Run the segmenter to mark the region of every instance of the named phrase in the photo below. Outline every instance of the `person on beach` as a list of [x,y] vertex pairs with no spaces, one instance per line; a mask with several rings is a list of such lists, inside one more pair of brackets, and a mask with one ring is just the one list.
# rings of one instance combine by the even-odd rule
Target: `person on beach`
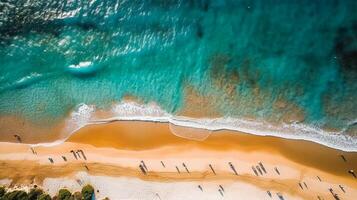
[[233,171],[235,174],[236,175],[238,175],[237,170],[236,172],[235,168],[231,162],[228,163],[230,167]]
[[71,152],[76,160],[78,160],[77,156],[74,150],[69,151]]
[[303,190],[303,187],[301,183],[299,181],[299,185],[302,190]]
[[220,189],[218,190],[222,197],[223,195],[224,197],[223,191]]
[[38,153],[33,149],[35,148],[31,147],[30,148],[32,152],[32,154],[36,155]]
[[216,173],[211,164],[209,164],[209,166],[211,170],[214,174],[215,176],[216,174]]
[[252,169],[255,175],[258,176],[259,176],[258,172],[257,171],[253,165],[252,168]]
[[355,178],[357,178],[356,173],[355,175],[354,169],[353,171],[352,169],[347,172],[349,173]]
[[265,174],[268,172],[266,171],[264,166],[262,162],[260,162],[258,163],[260,167],[264,173]]
[[163,167],[166,168],[166,167],[163,161],[160,161]]
[[335,200],[340,200],[339,196],[337,195],[339,194],[334,193],[334,192],[332,188],[329,188],[330,193],[331,193]]
[[159,200],[161,200],[161,198],[159,194],[158,193],[154,194],[157,196]]
[[62,156],[62,159],[66,162],[67,162],[67,158],[64,156]]
[[260,162],[258,163],[260,167],[264,173],[268,173],[267,172],[265,168],[262,163],[263,162]]
[[277,195],[280,200],[284,200],[284,198],[282,194],[278,193],[277,194]]
[[87,159],[85,155],[83,150],[79,150],[79,152],[83,155],[81,156],[85,159],[83,160],[87,160]]
[[322,181],[320,177],[318,175],[317,177],[320,182]]
[[198,185],[198,187],[203,193],[203,189],[201,185]]
[[179,174],[180,174],[180,171],[178,167],[176,165],[176,169]]
[[261,175],[263,175],[262,171],[259,166],[256,166],[256,168],[260,174]]
[[143,174],[146,175],[147,173],[145,169],[141,163],[139,166],[139,167]]
[[274,168],[277,174],[280,175],[280,172],[276,166],[275,168]]
[[308,188],[308,187],[306,183],[307,182],[303,182],[303,183],[306,188],[307,190]]
[[272,195],[270,191],[268,189],[267,193],[270,198],[272,198]]
[[187,172],[188,173],[190,173],[186,165],[184,164],[186,163],[182,163],[183,166]]
[[144,161],[142,160],[141,159],[141,163],[145,170],[148,171],[148,169]]
[[14,134],[14,136],[19,143],[22,143],[22,140],[20,136],[16,134]]
[[76,181],[81,187],[83,183],[82,182],[80,179],[76,179]]
[[141,171],[145,176],[146,174],[146,172],[144,167],[140,164],[139,167]]
[[225,191],[222,185],[219,185],[220,188],[224,193]]
[[76,153],[79,159],[81,159],[81,157],[79,153],[80,153],[78,150],[74,153]]

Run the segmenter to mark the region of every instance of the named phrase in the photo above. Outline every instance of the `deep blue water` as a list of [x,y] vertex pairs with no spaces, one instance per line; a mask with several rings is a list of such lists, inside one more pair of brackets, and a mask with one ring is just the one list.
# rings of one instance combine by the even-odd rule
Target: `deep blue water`
[[[185,88],[194,88],[200,95],[208,97],[213,108],[223,115],[241,118],[254,118],[273,122],[296,121],[311,125],[342,130],[357,119],[357,1],[351,0],[300,1],[287,0],[265,1],[211,0],[155,0],[151,1],[77,0],[70,1],[60,0],[1,0],[0,5],[0,114],[5,115],[18,115],[34,121],[55,121],[64,117],[80,103],[93,104],[103,108],[121,100],[126,95],[132,95],[146,102],[154,101],[170,113],[177,113],[185,104]],[[357,134],[354,128],[350,128],[348,133]],[[298,113],[300,117],[294,117],[291,113]]]

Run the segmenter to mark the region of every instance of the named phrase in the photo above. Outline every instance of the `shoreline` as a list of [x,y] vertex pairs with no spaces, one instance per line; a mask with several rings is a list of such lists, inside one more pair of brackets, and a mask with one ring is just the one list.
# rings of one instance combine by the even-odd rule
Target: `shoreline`
[[[338,135],[341,133],[331,132],[327,132],[320,129],[318,130],[312,128],[302,124],[286,124],[283,126],[290,126],[295,127],[297,132],[286,133],[280,133],[274,132],[274,128],[280,128],[277,127],[272,128],[273,126],[257,121],[243,120],[236,118],[194,118],[183,116],[172,116],[168,118],[159,118],[133,117],[115,117],[111,118],[92,121],[86,124],[85,126],[89,125],[111,123],[117,121],[135,121],[144,122],[167,123],[190,128],[194,128],[203,129],[216,132],[223,131],[228,131],[239,132],[259,136],[270,136],[284,139],[293,140],[302,140],[311,142],[331,148],[347,152],[357,152],[357,141],[352,141],[355,139],[348,135]],[[248,129],[250,128],[236,126],[225,123],[226,120],[230,122],[245,123],[252,127],[266,125],[266,127],[258,127],[262,129]],[[332,139],[335,137],[339,137],[338,140],[344,137],[344,147],[342,147],[337,144],[331,143],[331,141],[326,142],[328,139]],[[299,130],[300,127],[300,131],[311,131],[310,138],[308,135],[296,134]],[[325,141],[320,141],[315,138],[324,138]],[[265,128],[269,127],[273,129],[269,130]],[[75,132],[81,128],[74,131]],[[352,147],[348,145],[353,145]]]
[[60,126],[55,127],[56,134],[50,139],[43,141],[39,139],[35,142],[28,142],[34,146],[54,146],[63,143],[80,129],[88,125],[108,123],[116,121],[127,121],[150,122],[170,123],[179,126],[203,129],[211,131],[232,131],[243,132],[247,134],[262,136],[272,136],[285,139],[309,141],[332,148],[348,152],[357,152],[357,141],[354,136],[344,135],[340,132],[331,132],[301,124],[289,124],[275,125],[264,122],[225,117],[209,118],[196,118],[184,116],[175,116],[168,113],[154,103],[146,104],[141,104],[134,101],[129,101],[113,105],[111,109],[106,111],[98,110],[93,106],[82,104],[63,121]]
[[[139,184],[139,188],[147,190],[155,185],[159,184],[155,190],[162,195],[166,195],[163,188],[180,186],[186,190],[190,190],[197,195],[212,195],[217,198],[219,194],[216,188],[219,183],[225,187],[227,196],[240,195],[244,183],[257,188],[250,188],[247,194],[269,199],[265,190],[273,191],[291,199],[313,199],[318,195],[325,198],[332,198],[327,188],[331,188],[344,199],[350,199],[357,194],[357,182],[346,171],[357,165],[357,154],[340,151],[310,142],[284,139],[268,136],[263,137],[229,131],[213,132],[203,141],[185,139],[171,133],[172,129],[168,123],[161,123],[129,121],[119,121],[110,123],[91,125],[84,127],[62,144],[50,147],[39,146],[33,147],[37,154],[31,154],[30,145],[25,144],[1,142],[0,153],[0,179],[11,179],[14,185],[46,184],[49,188],[48,180],[54,183],[52,190],[56,187],[77,187],[78,173],[87,173],[80,179],[99,187],[102,195],[105,188],[115,187],[107,191],[114,200],[113,195],[126,195],[125,192],[109,193],[116,188],[115,182],[120,181],[124,186],[127,182]],[[75,160],[70,150],[83,149],[88,160],[81,159]],[[260,161],[266,169],[267,173],[255,175],[251,167],[258,166]],[[143,159],[150,170],[147,175],[142,174],[138,166]],[[195,130],[180,127],[177,131],[182,131],[194,135]],[[196,185],[201,185],[205,188],[211,185],[206,193],[202,194]],[[232,163],[239,175],[234,174],[227,163]],[[300,189],[298,183],[307,183],[308,189]],[[207,164],[211,164],[218,175],[213,174]],[[186,172],[181,163],[186,163],[190,173]],[[342,185],[347,192],[343,193],[337,185]],[[60,184],[61,180],[66,180],[68,184],[64,186]],[[340,153],[346,157],[347,163],[341,159]],[[53,165],[48,161],[49,157],[54,159]],[[176,172],[175,165],[179,168],[181,173]],[[160,161],[164,162],[166,167],[161,166]],[[65,156],[67,161],[62,160],[61,156]],[[131,195],[135,195],[135,186]],[[94,181],[102,177],[98,183]],[[279,169],[279,175],[274,169]],[[317,176],[321,177],[322,181],[318,180]]]
[[[184,138],[172,133],[171,125],[167,123],[144,122],[138,121],[117,121],[112,123],[102,124],[94,124],[84,127],[71,136],[66,142],[89,144],[99,148],[102,147],[108,147],[116,149],[123,149],[137,151],[149,150],[168,146],[183,145],[187,147],[197,147],[208,150],[221,151],[223,152],[238,149],[249,152],[260,151],[268,151],[273,153],[277,153],[297,162],[309,160],[305,164],[309,163],[312,166],[317,166],[321,169],[332,167],[328,163],[334,162],[339,163],[341,160],[340,155],[344,155],[350,159],[350,164],[352,163],[357,167],[357,153],[353,152],[346,152],[321,145],[310,141],[300,140],[292,140],[271,136],[259,136],[236,131],[224,130],[208,132],[209,136],[203,141]],[[186,127],[181,127],[181,132],[191,132],[196,131]],[[103,141],[101,142],[97,140],[98,134]],[[329,169],[332,172],[336,169]],[[117,142],[122,140],[126,142]]]
[[[227,119],[233,119],[233,121],[241,121],[250,122],[247,120],[241,120],[234,118],[199,118],[199,119],[182,116],[176,116],[167,118],[165,117],[154,118],[148,117],[115,117],[90,121],[74,130],[68,135],[65,138],[51,142],[44,143],[30,144],[35,147],[38,146],[55,146],[60,144],[64,142],[79,130],[87,126],[99,124],[106,124],[115,122],[119,121],[126,122],[130,121],[135,122],[144,122],[163,123],[167,123],[179,126],[190,128],[204,129],[204,130],[216,132],[223,131],[227,131],[240,132],[257,136],[270,136],[283,139],[292,140],[301,140],[311,142],[331,148],[347,152],[357,152],[357,141],[353,141],[355,138],[348,135],[341,136],[336,133],[331,132],[329,133],[321,133],[308,127],[305,129],[308,130],[315,131],[314,134],[315,137],[310,137],[306,135],[296,135],[293,133],[282,133],[278,134],[272,130],[259,130],[253,133],[252,129],[244,128],[238,128],[229,125],[219,124],[216,127],[202,124],[201,121],[206,122],[216,122],[221,120],[223,121]],[[344,143],[344,147],[334,143],[326,142],[328,139],[332,140],[337,137],[340,137],[336,139],[339,140],[343,137],[345,139]],[[325,142],[316,140],[316,138],[324,138]],[[251,125],[252,126],[256,125],[254,121],[250,121]]]

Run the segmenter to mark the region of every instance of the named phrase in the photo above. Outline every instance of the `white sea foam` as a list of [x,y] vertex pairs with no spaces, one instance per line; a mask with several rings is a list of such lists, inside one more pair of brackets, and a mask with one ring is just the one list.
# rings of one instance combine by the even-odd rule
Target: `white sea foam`
[[[73,133],[82,127],[89,124],[94,124],[105,123],[118,120],[119,121],[141,121],[166,122],[180,126],[204,129],[213,131],[220,130],[233,130],[256,135],[265,136],[273,136],[290,139],[295,139],[311,141],[333,148],[345,151],[357,152],[357,139],[339,132],[328,132],[316,127],[305,125],[301,123],[283,124],[281,126],[277,126],[264,122],[227,117],[215,118],[194,118],[172,115],[162,109],[154,103],[152,103],[145,105],[133,102],[123,102],[113,106],[110,114],[114,117],[103,119],[97,119],[93,117],[95,110],[95,106],[89,106],[85,104],[81,104],[76,111],[72,112],[70,119],[66,120],[68,125],[66,130],[68,133]],[[44,143],[38,144],[35,146],[51,146],[59,144],[65,141],[70,135],[70,134],[66,138],[52,143]]]
[[67,140],[71,135],[71,134],[88,124],[91,120],[95,111],[95,106],[92,105],[80,104],[75,111],[73,111],[68,119],[66,119],[66,126],[64,130],[63,131],[64,138],[57,140],[53,142],[45,143],[41,143],[30,145],[34,147],[39,146],[47,146],[45,147],[55,146],[61,144]]
[[[2,85],[4,86],[0,86],[0,91],[9,89],[15,87],[25,87],[42,79],[44,75],[34,72],[17,80],[11,83],[7,83]],[[5,80],[5,77],[0,77],[0,81],[1,81]]]
[[32,73],[29,75],[24,77],[17,81],[16,80],[16,84],[22,84],[26,83],[31,80],[42,77],[42,75],[38,73]]
[[90,61],[83,61],[76,64],[72,64],[67,67],[67,71],[74,75],[78,75],[79,76],[93,74],[97,72],[101,67]]
[[84,61],[82,62],[78,63],[80,64],[74,65],[73,64],[67,67],[71,68],[75,68],[76,69],[90,67],[92,64],[92,62],[88,61]]
[[123,103],[114,105],[112,108],[112,111],[115,115],[119,117],[134,118],[141,118],[145,117],[146,118],[167,119],[171,117],[171,115],[166,112],[160,108],[160,107],[153,103],[151,103],[147,105],[139,104],[135,102],[125,102]]

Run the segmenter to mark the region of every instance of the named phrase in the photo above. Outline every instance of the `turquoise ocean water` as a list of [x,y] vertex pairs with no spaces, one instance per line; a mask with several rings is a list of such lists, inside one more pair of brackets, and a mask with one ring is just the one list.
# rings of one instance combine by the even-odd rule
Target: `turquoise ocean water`
[[[6,0],[0,2],[0,114],[21,116],[35,122],[57,122],[82,103],[93,105],[105,109],[114,102],[119,102],[126,95],[132,95],[146,102],[155,102],[168,112],[176,114],[185,106],[185,92],[188,87],[207,97],[214,109],[224,116],[238,118],[250,118],[277,123],[283,122],[287,118],[294,122],[340,131],[344,134],[356,135],[357,103],[357,0],[328,0],[324,1],[290,0],[241,1],[237,0],[158,0],[149,1],[121,0],[76,0],[70,1],[60,0]],[[298,113],[298,118],[290,113]]]

